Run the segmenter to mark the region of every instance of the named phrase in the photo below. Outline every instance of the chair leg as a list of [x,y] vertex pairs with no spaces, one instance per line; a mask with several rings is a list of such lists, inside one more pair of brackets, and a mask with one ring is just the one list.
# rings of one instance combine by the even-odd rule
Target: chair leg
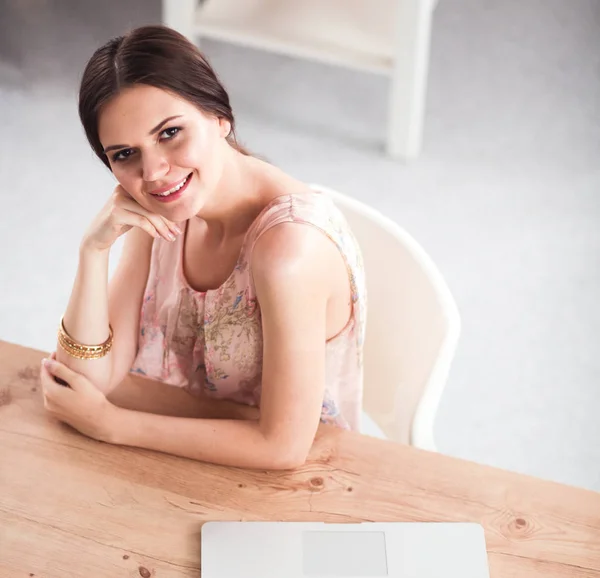
[[391,157],[408,161],[417,157],[421,149],[424,111],[425,107],[432,17],[435,4],[432,0],[398,0],[397,7],[396,51],[390,96],[387,150]]

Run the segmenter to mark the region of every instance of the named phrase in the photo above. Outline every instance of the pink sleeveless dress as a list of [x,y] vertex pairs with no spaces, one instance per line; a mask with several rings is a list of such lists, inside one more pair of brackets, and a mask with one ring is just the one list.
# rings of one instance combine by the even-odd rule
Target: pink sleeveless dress
[[272,200],[257,217],[246,234],[237,264],[228,279],[217,289],[201,292],[190,287],[182,271],[184,234],[171,243],[161,239],[154,240],[150,270],[142,305],[138,351],[131,371],[185,389],[191,394],[229,400],[260,407],[263,348],[260,305],[257,299],[250,271],[251,256],[255,242],[265,231],[281,223],[293,223],[317,228],[337,246],[346,263],[352,294],[353,307],[349,321],[340,333],[326,342],[326,385],[322,408],[321,421],[349,429],[359,430],[362,401],[363,358],[366,306],[366,290],[361,253],[346,220],[330,199],[322,194],[316,192],[281,196]]

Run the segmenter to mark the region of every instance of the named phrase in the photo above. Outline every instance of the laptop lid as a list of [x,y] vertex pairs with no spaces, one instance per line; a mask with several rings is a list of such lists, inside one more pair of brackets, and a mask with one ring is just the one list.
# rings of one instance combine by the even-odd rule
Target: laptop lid
[[273,522],[206,522],[202,528],[201,568],[203,578],[435,578],[490,578],[483,528],[479,524],[461,523],[368,523],[346,524]]

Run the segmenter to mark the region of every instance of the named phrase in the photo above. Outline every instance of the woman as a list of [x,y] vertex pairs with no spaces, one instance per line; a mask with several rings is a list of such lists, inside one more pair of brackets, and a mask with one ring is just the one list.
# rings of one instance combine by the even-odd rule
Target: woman
[[[78,270],[70,299],[60,327],[56,354],[43,362],[42,375],[46,408],[56,417],[93,438],[112,443],[147,448],[214,463],[253,468],[292,468],[304,463],[320,421],[351,429],[359,427],[362,385],[362,347],[365,318],[365,285],[359,250],[344,218],[327,198],[269,164],[250,155],[237,145],[228,95],[199,51],[180,34],[161,26],[141,27],[100,47],[90,59],[80,82],[79,114],[92,149],[114,175],[119,185],[80,241]],[[183,389],[212,409],[202,418],[160,415],[118,406],[107,399],[130,371]],[[111,245],[126,232],[122,257],[109,285],[108,260]]]

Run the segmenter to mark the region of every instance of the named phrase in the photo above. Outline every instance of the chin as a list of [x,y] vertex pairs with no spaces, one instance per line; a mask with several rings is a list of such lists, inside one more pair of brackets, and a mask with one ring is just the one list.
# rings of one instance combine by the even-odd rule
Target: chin
[[196,216],[200,214],[206,206],[208,198],[206,193],[200,193],[195,195],[190,206],[188,208],[189,216],[187,217],[188,219]]
[[195,199],[192,199],[190,203],[186,203],[178,207],[173,207],[173,211],[165,211],[165,217],[175,222],[183,222],[191,219],[197,216],[201,212],[205,205],[205,199],[196,197]]
[[195,215],[194,211],[187,207],[178,207],[171,210],[168,209],[161,211],[161,215],[173,222],[178,223],[184,222],[190,219]]

